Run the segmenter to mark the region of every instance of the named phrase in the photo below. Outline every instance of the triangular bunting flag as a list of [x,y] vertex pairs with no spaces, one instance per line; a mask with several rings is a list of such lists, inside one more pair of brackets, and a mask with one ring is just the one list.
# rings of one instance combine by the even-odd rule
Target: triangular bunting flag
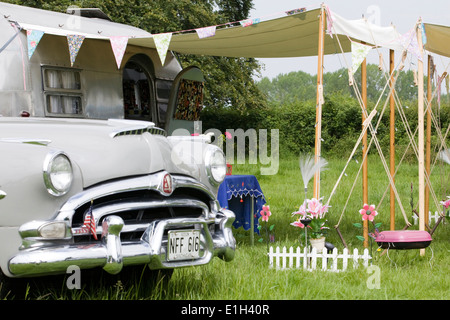
[[33,54],[44,33],[43,31],[35,30],[27,30],[27,36],[28,52],[28,56],[30,60]]
[[171,36],[172,38],[172,33],[167,33],[163,34],[159,34],[153,35],[153,37],[156,47],[158,53],[162,64],[164,66],[165,61],[167,52],[170,44]]
[[400,36],[399,41],[400,43],[404,48],[406,50],[412,54],[416,56],[416,58],[422,61],[422,57],[419,50],[417,38],[416,33],[414,29],[412,29],[406,33],[405,34]]
[[247,27],[252,25],[257,24],[260,22],[260,18],[257,18],[253,19],[249,19],[240,21],[241,26],[243,27]]
[[354,42],[351,43],[352,61],[352,71],[353,75],[356,72],[360,65],[366,57],[369,52],[372,48],[373,47]]
[[74,63],[78,53],[85,38],[85,36],[79,35],[67,35],[68,46],[69,48],[71,67]]
[[332,29],[333,24],[333,20],[331,12],[328,6],[325,6],[326,12],[327,29],[326,33],[332,38],[333,38]]
[[214,36],[216,31],[216,26],[209,26],[211,27],[207,27],[196,29],[197,34],[200,39],[201,39]]
[[425,27],[423,23],[421,23],[421,27],[422,39],[422,43],[424,46],[427,42],[427,39]]
[[111,46],[114,54],[118,69],[120,69],[121,63],[127,46],[128,38],[127,36],[111,36],[110,39]]
[[286,15],[288,15],[288,16],[304,12],[306,11],[306,8],[302,7],[304,8],[292,9],[294,10],[285,11]]

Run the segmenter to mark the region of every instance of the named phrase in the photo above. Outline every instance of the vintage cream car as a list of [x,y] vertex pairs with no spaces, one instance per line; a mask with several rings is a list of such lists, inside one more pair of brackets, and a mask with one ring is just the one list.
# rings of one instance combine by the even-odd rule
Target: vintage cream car
[[[155,49],[135,45],[131,39],[149,36],[145,31],[106,20],[98,10],[75,10],[76,29],[65,29],[73,15],[53,12],[0,3],[0,253],[0,281],[14,278],[66,273],[68,267],[75,265],[82,269],[101,268],[114,275],[129,265],[147,265],[152,270],[207,264],[216,256],[228,262],[234,258],[235,242],[231,228],[234,218],[233,212],[220,208],[217,199],[217,191],[226,174],[226,163],[222,150],[210,142],[211,137],[206,135],[192,136],[193,123],[198,117],[204,80],[199,69],[193,67],[182,70],[174,55],[169,51],[163,67]],[[108,36],[130,36],[122,62],[118,67]],[[86,36],[74,63],[70,61],[67,36],[74,33]],[[27,38],[31,30],[43,30],[43,35],[31,56],[27,56]],[[185,135],[175,135],[175,129],[184,128]]]

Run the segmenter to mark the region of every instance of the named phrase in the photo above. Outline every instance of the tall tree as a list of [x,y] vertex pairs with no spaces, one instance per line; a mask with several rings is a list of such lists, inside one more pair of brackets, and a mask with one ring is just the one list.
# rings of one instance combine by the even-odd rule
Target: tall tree
[[[4,0],[7,2],[61,12],[65,12],[69,6],[76,6],[88,8],[93,7],[99,8],[110,17],[113,21],[130,25],[146,30],[153,34],[192,29],[238,21],[248,18],[249,13],[253,6],[252,0],[50,0],[46,1],[40,0]],[[234,108],[244,113],[246,109],[258,108],[265,105],[265,100],[262,95],[254,80],[254,75],[259,75],[261,66],[254,58],[234,58],[192,55],[180,55],[179,59],[184,67],[191,65],[195,65],[202,69],[206,80],[204,101],[206,106],[219,108],[223,107]]]

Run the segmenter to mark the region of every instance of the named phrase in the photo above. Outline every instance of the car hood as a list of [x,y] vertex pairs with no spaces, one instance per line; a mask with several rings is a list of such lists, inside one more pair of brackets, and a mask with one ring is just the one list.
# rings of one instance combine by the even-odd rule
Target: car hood
[[30,118],[0,118],[0,140],[10,140],[38,144],[54,149],[64,151],[70,158],[74,165],[79,167],[83,177],[83,188],[105,181],[122,177],[146,174],[164,170],[174,173],[184,173],[171,162],[171,145],[163,135],[163,131],[154,127],[153,123],[142,121],[120,120],[92,120],[70,119]]

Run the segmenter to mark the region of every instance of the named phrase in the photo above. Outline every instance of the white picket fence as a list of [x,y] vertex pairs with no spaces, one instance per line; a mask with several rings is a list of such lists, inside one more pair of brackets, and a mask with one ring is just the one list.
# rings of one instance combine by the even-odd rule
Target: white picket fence
[[279,246],[275,250],[270,246],[268,255],[269,257],[269,269],[274,267],[278,270],[289,269],[295,268],[298,269],[302,269],[310,271],[319,269],[324,271],[339,272],[347,270],[349,262],[347,261],[353,261],[353,268],[358,268],[361,259],[363,267],[368,267],[369,262],[372,258],[369,254],[369,250],[365,248],[362,255],[360,255],[357,248],[353,249],[353,254],[349,254],[348,248],[344,248],[342,254],[339,254],[337,248],[334,248],[332,252],[328,253],[326,248],[319,254],[314,247],[310,252],[306,247],[302,250],[298,246],[295,251],[293,247],[289,247],[289,252],[284,246],[281,251]]
[[[432,212],[429,212],[429,224],[430,226],[433,222],[432,221],[433,219],[435,224],[438,220],[440,216],[440,215],[436,210],[433,216]],[[419,217],[413,213],[412,218],[414,222],[414,225],[417,225],[418,223]],[[446,216],[448,216],[448,214],[446,211]]]

